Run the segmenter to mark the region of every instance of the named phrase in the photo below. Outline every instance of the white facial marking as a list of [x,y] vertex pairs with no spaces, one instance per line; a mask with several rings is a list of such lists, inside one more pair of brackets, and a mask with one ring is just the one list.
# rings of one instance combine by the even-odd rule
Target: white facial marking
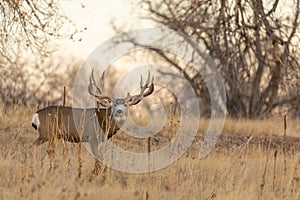
[[114,119],[118,122],[124,122],[126,119],[128,112],[128,107],[124,100],[125,99],[117,99],[114,104],[113,107],[113,115]]

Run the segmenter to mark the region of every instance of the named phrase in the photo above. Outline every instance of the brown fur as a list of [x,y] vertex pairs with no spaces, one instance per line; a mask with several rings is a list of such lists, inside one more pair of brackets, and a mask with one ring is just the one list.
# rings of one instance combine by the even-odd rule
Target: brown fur
[[[77,143],[81,141],[90,143],[93,152],[96,157],[98,154],[98,141],[103,141],[110,138],[116,133],[119,128],[115,122],[111,114],[111,108],[103,109],[91,108],[86,110],[77,108],[57,106],[51,106],[44,108],[37,111],[38,116],[40,123],[39,127],[36,127],[40,136],[37,139],[32,145],[33,148],[40,145],[47,141],[51,142],[52,140],[57,139],[63,139],[66,141],[73,142]],[[101,133],[100,127],[103,131]]]

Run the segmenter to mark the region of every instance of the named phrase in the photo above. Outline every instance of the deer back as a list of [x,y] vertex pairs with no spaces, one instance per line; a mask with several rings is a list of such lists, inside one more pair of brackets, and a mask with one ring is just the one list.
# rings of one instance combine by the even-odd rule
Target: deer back
[[[58,138],[58,139],[62,138],[65,140],[72,142],[78,142],[82,139],[84,141],[88,140],[88,137],[99,137],[102,141],[109,138],[117,132],[118,127],[114,121],[111,114],[111,108],[103,109],[96,108],[82,109],[69,107],[55,106],[50,106],[37,111],[36,113],[38,117],[37,120],[33,120],[32,125],[38,130],[40,137],[48,140],[54,137]],[[36,122],[38,119],[38,123]]]

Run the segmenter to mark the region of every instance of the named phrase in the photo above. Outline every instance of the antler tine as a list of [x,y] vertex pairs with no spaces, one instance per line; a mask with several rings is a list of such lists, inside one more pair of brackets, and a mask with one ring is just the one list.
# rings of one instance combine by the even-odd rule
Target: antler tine
[[[103,72],[101,77],[100,80],[100,87],[96,85],[96,82],[94,76],[94,71],[93,69],[90,77],[90,82],[88,87],[88,91],[91,95],[95,97],[99,100],[107,100],[111,101],[111,98],[107,96],[103,95],[102,96],[103,86],[104,85],[103,82],[104,72]],[[99,94],[97,94],[92,91],[92,90],[94,86]]]
[[[93,86],[97,89],[98,93],[100,93],[101,95],[102,91],[103,88],[100,88],[97,86],[94,76],[94,69],[92,69],[91,75],[90,78],[90,82],[89,87],[91,90]],[[99,86],[101,87],[101,85]]]
[[141,92],[143,88],[143,79],[141,74],[140,86]]
[[[150,76],[150,71],[148,69],[148,74],[146,84],[149,84]],[[153,78],[153,77],[152,76],[152,78]]]
[[154,77],[152,77],[151,83],[148,83],[146,87],[147,89],[148,87],[148,91],[144,93],[143,94],[144,97],[149,95],[152,94],[153,90],[154,92],[154,86],[153,81],[154,83]]
[[[154,86],[153,82],[154,78],[152,76],[152,80],[150,83],[150,72],[148,69],[148,75],[146,83],[143,86],[143,81],[142,76],[141,74],[140,89],[140,94],[132,96],[129,93],[127,98],[125,98],[129,101],[129,105],[134,105],[140,102],[143,98],[144,97],[150,95],[154,90]],[[145,91],[147,88],[148,90],[145,93]]]
[[150,85],[149,84],[150,76],[150,72],[148,69],[148,74],[147,79],[145,84],[143,86],[142,74],[141,77],[140,86],[141,92],[140,90],[140,95],[144,96],[144,92]]
[[104,88],[104,81],[105,69],[100,77],[99,84],[100,84],[101,94],[103,92]]
[[[147,80],[145,84],[143,90],[144,88],[143,92],[143,96],[147,96],[150,95],[153,91],[154,90],[154,86],[153,81],[154,83],[154,78],[152,75],[152,79],[150,83],[150,72],[148,69],[148,75]],[[147,88],[148,90],[145,94],[144,92]]]

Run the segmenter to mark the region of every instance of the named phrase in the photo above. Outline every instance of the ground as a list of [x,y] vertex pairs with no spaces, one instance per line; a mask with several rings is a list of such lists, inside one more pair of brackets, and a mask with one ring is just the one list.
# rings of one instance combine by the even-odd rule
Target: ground
[[[31,108],[16,107],[0,114],[0,199],[135,199],[300,199],[300,153],[299,124],[297,120],[287,120],[287,127],[284,131],[282,117],[270,120],[259,120],[261,121],[227,119],[222,133],[215,147],[206,158],[199,159],[198,155],[207,125],[210,121],[204,120],[199,123],[199,131],[193,143],[186,153],[173,163],[165,168],[150,173],[134,174],[119,171],[100,165],[98,174],[94,173],[94,160],[85,148],[76,144],[59,142],[55,149],[55,155],[46,153],[49,145],[45,144],[38,148],[31,154],[29,150],[30,144],[37,138],[37,134],[31,126],[31,117],[35,110]],[[122,133],[115,136],[113,141],[121,147],[140,152],[147,152],[148,146],[147,140],[131,139]],[[165,127],[163,132],[158,135],[159,141],[151,141],[151,151],[156,150],[166,145],[173,135],[179,123],[172,122]]]

